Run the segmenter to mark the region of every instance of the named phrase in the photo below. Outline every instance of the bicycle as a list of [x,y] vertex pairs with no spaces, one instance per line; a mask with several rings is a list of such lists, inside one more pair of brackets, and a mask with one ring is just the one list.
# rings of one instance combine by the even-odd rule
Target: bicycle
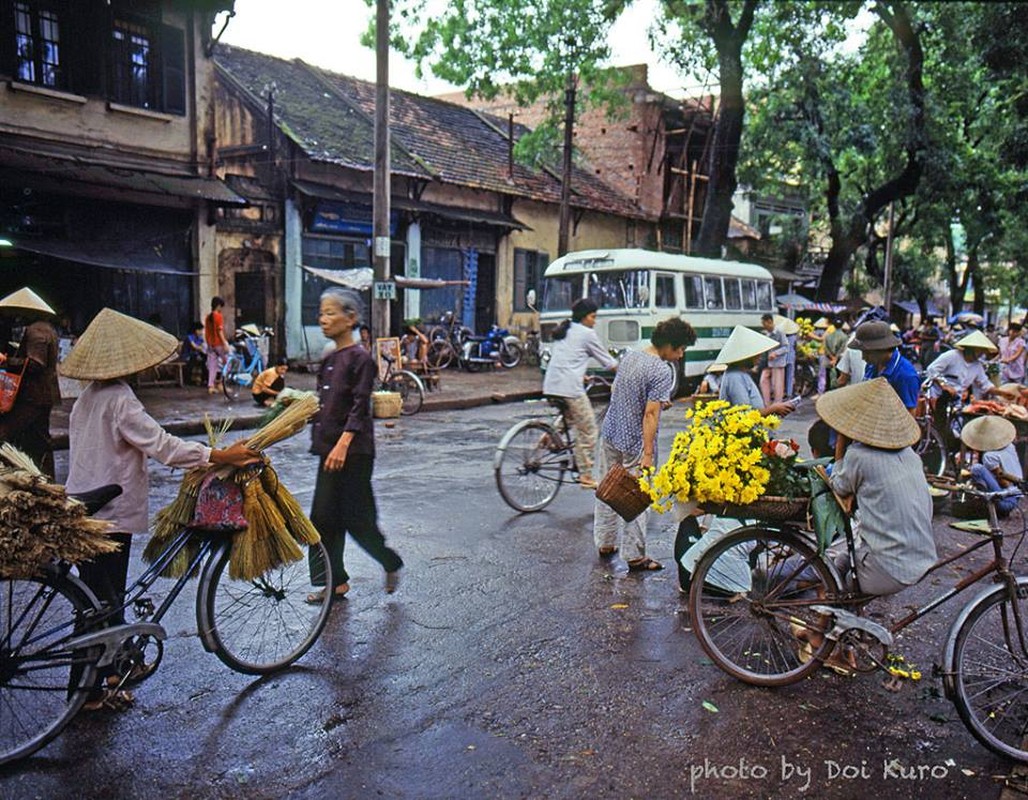
[[[959,402],[955,400],[949,403],[943,416],[943,430],[937,426],[928,392],[935,381],[930,379],[922,383],[915,419],[921,429],[921,438],[912,446],[922,461],[926,474],[939,479],[949,472],[955,472],[954,466],[959,460],[959,444],[963,420]],[[952,448],[947,443],[946,431],[949,433],[949,441],[956,443]]]
[[382,357],[386,364],[385,374],[378,380],[375,387],[379,390],[395,392],[400,394],[402,402],[401,414],[408,416],[417,413],[423,405],[425,390],[422,380],[414,373],[405,369],[394,370],[395,359],[391,356],[383,354]]
[[[266,367],[258,341],[260,337],[250,332],[241,329],[236,332],[233,347],[221,368],[220,372],[222,388],[227,400],[232,401],[238,398],[241,387],[251,387],[255,379]],[[260,330],[260,336],[273,336],[273,330],[266,327]]]
[[523,352],[525,363],[530,366],[540,366],[541,362],[541,346],[540,331],[536,330],[528,330],[526,335]]
[[[327,622],[332,599],[328,591],[319,605],[307,604],[310,576],[307,559],[281,566],[252,581],[233,580],[228,573],[232,536],[186,530],[136,579],[117,608],[104,606],[64,561],[49,564],[35,577],[0,581],[0,708],[0,766],[29,756],[57,737],[81,708],[95,685],[99,670],[114,667],[116,683],[107,682],[115,691],[137,684],[153,675],[161,662],[166,632],[160,621],[193,576],[199,574],[196,598],[197,629],[204,647],[234,671],[261,676],[283,669],[297,660],[316,642]],[[199,548],[186,569],[157,608],[147,593],[164,569],[192,544]],[[106,486],[78,497],[92,514],[122,492],[119,486]],[[324,545],[311,545],[310,557],[324,585],[332,586],[331,568]],[[124,624],[116,618],[130,608],[138,621]]]
[[[897,674],[888,654],[894,635],[972,585],[991,575],[998,582],[969,601],[951,626],[944,649],[942,672],[945,695],[954,703],[963,722],[981,743],[996,753],[1021,761],[1028,761],[1024,731],[1028,728],[1028,707],[1021,700],[1028,687],[1028,607],[1028,577],[1014,575],[1008,565],[1026,537],[1024,525],[1010,560],[1003,556],[1004,533],[997,520],[996,500],[1021,494],[1020,486],[989,494],[964,485],[944,484],[944,488],[963,491],[987,501],[989,530],[981,530],[983,538],[954,555],[940,559],[922,579],[984,547],[993,546],[992,560],[887,628],[858,614],[874,597],[846,590],[834,562],[820,551],[815,534],[796,523],[766,521],[736,529],[710,546],[697,562],[690,587],[690,615],[693,628],[704,651],[721,670],[746,683],[774,688],[797,682],[821,666],[836,647],[846,647],[853,656],[857,672],[884,670]],[[847,518],[844,531],[852,565],[855,541]],[[805,632],[805,644],[796,634]]]
[[571,482],[578,481],[579,471],[574,452],[573,430],[565,417],[566,404],[562,398],[546,397],[557,413],[549,420],[537,418],[520,421],[510,428],[501,439],[494,454],[494,475],[500,495],[509,506],[520,512],[526,513],[540,511],[552,502],[568,475]]

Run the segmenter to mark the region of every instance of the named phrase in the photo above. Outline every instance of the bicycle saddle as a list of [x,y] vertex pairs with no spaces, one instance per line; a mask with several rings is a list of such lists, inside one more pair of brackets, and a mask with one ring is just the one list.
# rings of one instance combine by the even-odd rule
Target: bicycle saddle
[[88,491],[76,493],[69,493],[69,497],[82,503],[86,506],[87,514],[92,515],[101,509],[111,501],[122,494],[123,490],[121,486],[116,484],[109,484]]
[[559,396],[549,395],[545,395],[544,398],[549,404],[561,411],[565,411],[568,406],[567,398]]

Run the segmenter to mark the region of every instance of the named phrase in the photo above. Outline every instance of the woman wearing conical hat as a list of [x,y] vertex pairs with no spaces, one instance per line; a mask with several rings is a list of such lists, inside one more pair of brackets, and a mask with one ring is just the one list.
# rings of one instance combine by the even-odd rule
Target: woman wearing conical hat
[[886,379],[881,377],[828,392],[816,401],[817,414],[841,437],[844,454],[836,463],[831,478],[832,489],[841,497],[855,497],[861,511],[861,543],[857,548],[855,569],[861,592],[877,595],[891,594],[917,582],[936,561],[936,552],[932,527],[932,504],[920,459],[910,446],[920,438],[920,429]]
[[944,437],[948,448],[957,444],[945,423],[946,410],[951,403],[958,402],[970,389],[976,398],[982,398],[996,393],[996,388],[988,378],[982,358],[984,354],[994,354],[999,350],[981,331],[974,331],[955,342],[953,349],[938,356],[925,370],[923,378],[933,382],[928,394],[935,407],[933,413],[938,429]]
[[58,353],[58,334],[53,324],[55,311],[30,288],[25,287],[0,300],[0,312],[28,322],[15,355],[9,358],[0,351],[0,367],[23,376],[13,409],[0,417],[0,440],[9,442],[23,451],[48,475],[54,476],[54,464],[49,425],[52,408],[61,401],[57,375]]
[[[972,481],[982,491],[995,492],[1023,482],[1023,471],[1021,462],[1013,443],[1016,437],[1016,428],[1010,420],[997,416],[983,416],[969,422],[961,429],[961,439],[965,446],[978,454],[978,463],[973,464],[970,469]],[[995,503],[999,517],[1006,517],[1018,505],[1019,497],[1003,497]]]
[[[131,535],[148,530],[148,457],[171,467],[189,468],[209,463],[242,466],[259,461],[259,455],[239,442],[226,449],[213,449],[198,442],[187,442],[168,433],[149,415],[126,381],[129,377],[166,360],[178,347],[178,341],[173,335],[106,307],[94,318],[60,368],[61,375],[90,382],[72,408],[69,425],[69,472],[66,484],[69,492],[83,492],[109,484],[121,485],[123,492],[94,516],[112,522],[113,537],[122,543],[120,550],[79,565],[79,575],[103,603],[118,608],[124,601]],[[99,684],[86,706],[91,710],[104,707],[121,710],[133,701],[129,692],[109,690]],[[123,616],[115,614],[115,621],[123,621]]]
[[714,364],[724,364],[726,368],[719,389],[719,399],[727,401],[734,405],[748,405],[761,411],[763,415],[774,414],[784,416],[794,411],[794,406],[786,402],[775,403],[766,405],[754,379],[752,372],[760,355],[779,348],[779,342],[743,326],[736,326],[715,360]]

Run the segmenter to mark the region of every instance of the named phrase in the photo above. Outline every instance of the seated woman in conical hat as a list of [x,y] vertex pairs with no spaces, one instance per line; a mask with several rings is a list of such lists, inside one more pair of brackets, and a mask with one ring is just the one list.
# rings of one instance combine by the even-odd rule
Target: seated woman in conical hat
[[876,378],[829,392],[818,399],[816,406],[818,415],[839,434],[843,455],[835,464],[831,477],[831,487],[841,498],[854,497],[861,511],[861,542],[856,551],[855,575],[861,592],[876,595],[893,594],[919,581],[937,559],[932,526],[932,504],[921,462],[910,446],[920,438],[920,429],[886,379]]
[[[131,534],[147,532],[149,499],[147,459],[151,457],[167,466],[189,468],[211,463],[240,467],[259,461],[260,455],[239,442],[226,449],[213,449],[198,442],[187,442],[168,433],[147,412],[127,382],[129,377],[162,362],[179,347],[176,337],[153,326],[105,307],[92,321],[58,370],[63,376],[91,382],[76,401],[69,419],[69,472],[66,484],[69,493],[81,493],[109,484],[121,485],[123,492],[93,516],[113,522],[112,537],[122,544],[119,550],[79,565],[80,577],[103,603],[114,609],[123,605],[126,588]],[[98,683],[85,708],[122,710],[133,702],[130,692],[106,688],[99,680],[113,673],[98,676]],[[115,614],[111,622],[124,622],[123,614]]]
[[[1010,420],[997,416],[983,416],[968,422],[961,430],[960,438],[965,446],[978,454],[978,463],[973,464],[970,469],[972,481],[981,491],[994,492],[1022,483],[1024,477],[1021,462],[1013,443],[1016,437],[1016,428]],[[999,517],[1006,517],[1018,504],[1019,496],[1001,498],[995,503]]]

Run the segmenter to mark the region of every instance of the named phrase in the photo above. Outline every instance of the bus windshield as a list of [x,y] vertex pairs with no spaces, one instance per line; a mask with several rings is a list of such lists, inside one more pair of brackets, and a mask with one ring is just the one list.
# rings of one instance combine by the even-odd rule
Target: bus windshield
[[635,309],[647,307],[649,300],[649,270],[626,270],[617,272],[596,272],[588,275],[588,296],[602,309]]
[[564,278],[548,278],[543,281],[542,300],[538,309],[542,312],[550,312],[569,311],[573,302],[580,297],[581,281],[581,275]]

